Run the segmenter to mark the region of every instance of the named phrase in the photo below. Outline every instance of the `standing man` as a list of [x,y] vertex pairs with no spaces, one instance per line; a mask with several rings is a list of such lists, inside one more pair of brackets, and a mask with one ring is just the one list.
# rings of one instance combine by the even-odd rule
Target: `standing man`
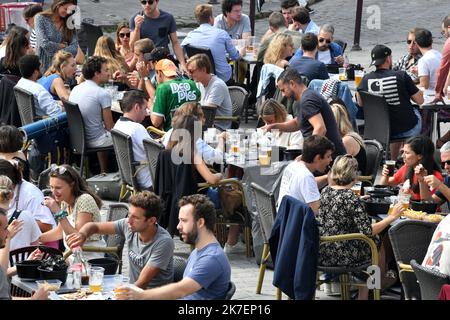
[[418,69],[419,85],[426,89],[434,90],[436,86],[437,74],[441,60],[441,53],[438,51],[432,48],[433,39],[432,34],[429,30],[422,28],[415,28],[415,41],[423,57],[418,61]]
[[94,234],[116,234],[124,238],[128,247],[129,271],[130,282],[141,288],[152,288],[161,286],[173,282],[173,259],[174,243],[171,237],[166,230],[157,224],[157,221],[161,212],[161,202],[159,197],[152,192],[144,191],[131,196],[129,200],[130,204],[128,217],[114,222],[90,222],[85,224],[77,233],[73,233],[67,236],[67,244],[72,248],[83,245],[87,238]]
[[131,33],[130,46],[132,46],[138,39],[149,38],[154,41],[155,47],[164,47],[168,48],[170,38],[174,52],[184,71],[185,69],[185,63],[184,54],[177,37],[176,30],[176,23],[174,17],[169,13],[159,9],[158,6],[159,0],[141,0],[142,8],[143,10],[133,16],[130,20],[130,27]]
[[251,29],[250,20],[247,15],[242,13],[242,8],[243,0],[222,0],[222,14],[218,15],[214,20],[214,27],[224,30],[229,34],[230,38],[235,39],[243,39],[248,38],[251,34]]
[[[444,86],[448,77],[450,69],[450,13],[443,20],[441,28],[442,28],[441,33],[447,39],[444,45],[442,52],[442,57],[441,62],[438,73],[436,86],[435,91],[435,97],[434,102],[441,101],[443,97],[443,93],[447,93],[448,87],[446,88]],[[450,85],[450,84],[450,83],[446,83]]]
[[[91,56],[83,66],[82,73],[86,81],[74,87],[69,96],[69,101],[78,105],[84,121],[87,147],[92,148],[99,148],[112,146],[112,138],[110,132],[114,125],[111,109],[112,99],[109,93],[101,85],[107,83],[111,76],[107,66],[107,59],[97,56]],[[100,165],[100,169],[102,173],[107,172],[108,162],[108,151],[97,152]]]
[[[114,126],[114,128],[130,136],[131,135],[134,160],[141,163],[147,160],[145,150],[143,144],[143,139],[152,139],[146,129],[141,123],[147,115],[147,101],[145,91],[137,90],[126,91],[121,102],[121,109],[123,112],[123,116],[118,120]],[[151,177],[148,165],[142,165],[137,172],[137,181],[141,190],[152,190],[153,183]]]
[[137,290],[127,287],[121,287],[120,295],[115,296],[120,299],[141,300],[157,299],[164,300],[184,299],[187,300],[211,300],[224,299],[226,295],[230,283],[231,269],[228,259],[223,251],[214,234],[214,230],[216,215],[213,203],[204,195],[195,194],[183,197],[179,202],[179,223],[177,228],[183,241],[188,244],[194,245],[195,249],[191,253],[181,281],[167,285],[162,287],[149,290]]

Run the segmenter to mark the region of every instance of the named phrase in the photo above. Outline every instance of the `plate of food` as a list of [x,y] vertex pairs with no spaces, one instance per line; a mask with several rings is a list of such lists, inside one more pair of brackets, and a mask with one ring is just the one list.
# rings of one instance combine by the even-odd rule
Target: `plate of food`
[[423,220],[426,221],[428,221],[436,223],[440,223],[444,218],[445,217],[439,214],[429,214],[425,216]]
[[407,218],[415,220],[424,220],[424,217],[428,214],[425,212],[421,211],[417,211],[410,209],[406,209],[405,211],[404,209],[403,216],[405,216]]

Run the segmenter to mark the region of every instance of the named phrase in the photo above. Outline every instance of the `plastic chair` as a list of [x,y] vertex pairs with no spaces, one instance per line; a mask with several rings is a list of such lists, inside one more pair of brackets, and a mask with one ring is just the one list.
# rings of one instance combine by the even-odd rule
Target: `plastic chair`
[[208,106],[202,105],[204,106],[201,106],[205,119],[205,124],[206,128],[212,128],[214,125],[214,121],[217,109],[217,107],[213,106]]
[[[85,127],[83,118],[78,105],[66,100],[62,100],[67,116],[70,139],[71,145],[71,149],[73,153],[81,156],[80,164],[79,169],[80,175],[83,175],[84,162],[87,160],[86,155],[90,153],[113,150],[113,146],[106,147],[100,148],[88,148],[86,144],[85,135]],[[87,177],[88,166],[86,166],[86,172],[85,176]]]
[[[122,272],[123,259],[122,258],[123,250],[125,243],[125,238],[122,237],[116,234],[108,235],[108,234],[103,236],[106,243],[107,247],[118,247],[117,254],[119,258],[118,265],[118,273],[121,274]],[[128,215],[129,209],[127,205],[123,203],[115,203],[109,205],[107,217],[107,221],[116,221],[127,217]],[[110,256],[110,254],[106,254],[106,256]],[[111,256],[114,257],[114,254]]]
[[137,169],[135,168],[141,164],[141,163],[135,161],[132,147],[133,143],[131,138],[132,137],[116,129],[112,129],[111,132],[113,143],[114,148],[121,178],[122,182],[122,186],[119,198],[119,201],[122,201],[126,195],[128,191],[135,192],[140,190],[137,180],[136,175]]
[[437,224],[431,222],[416,220],[403,220],[391,227],[388,232],[399,273],[399,277],[403,288],[405,299],[410,300],[421,299],[420,290],[416,276],[408,262],[412,260],[421,261],[423,260],[426,254],[434,232],[437,226]]
[[256,291],[257,294],[261,294],[261,290],[267,263],[270,256],[269,238],[271,233],[275,218],[276,214],[276,201],[273,193],[266,190],[257,184],[252,182],[250,186],[255,202],[256,206],[256,210],[258,214],[256,216],[259,221],[261,228],[264,244],[261,260],[259,273]]
[[35,99],[32,93],[24,89],[20,88],[16,86],[13,90],[15,95],[18,107],[20,118],[23,126],[34,122],[40,119],[40,117],[37,117],[35,110],[36,108],[35,103]]
[[416,276],[419,283],[422,300],[438,300],[438,298],[441,288],[444,284],[450,284],[450,277],[437,271],[427,267],[425,267],[417,263],[416,260],[411,260],[410,264]]
[[366,153],[366,172],[363,173],[366,178],[364,178],[359,180],[366,181],[373,186],[374,183],[383,158],[383,147],[378,141],[374,140],[364,140],[365,147]]
[[211,72],[212,74],[216,74],[215,69],[215,64],[213,56],[211,51],[210,48],[204,47],[193,46],[193,45],[188,44],[184,46],[184,49],[186,53],[189,58],[195,55],[195,54],[199,54],[201,53],[205,54],[209,57],[211,64],[212,69]]
[[[377,266],[378,264],[378,250],[373,240],[363,234],[357,233],[348,234],[320,237],[320,243],[347,241],[350,240],[360,240],[366,243],[370,247],[371,253],[371,261],[363,262],[359,265],[353,266],[318,266],[317,270],[324,273],[339,274],[339,277],[341,289],[341,296],[342,300],[350,300],[350,285],[355,285],[360,286],[363,284],[358,284],[350,283],[349,278],[349,274],[353,273],[366,271],[368,267],[372,265]],[[373,294],[374,300],[380,300],[380,289],[373,289]],[[327,281],[318,280],[317,283],[318,286]]]
[[161,143],[148,139],[144,139],[143,144],[146,155],[152,182],[154,182],[156,178],[156,168],[158,160],[158,156],[160,152],[161,151],[165,149],[163,145]]
[[225,297],[225,300],[231,300],[231,299],[233,296],[236,290],[236,288],[235,284],[231,281],[230,281],[228,290]]
[[189,261],[185,258],[180,256],[173,256],[173,263],[174,275],[173,282],[178,282],[182,280],[185,269],[187,265],[187,261]]

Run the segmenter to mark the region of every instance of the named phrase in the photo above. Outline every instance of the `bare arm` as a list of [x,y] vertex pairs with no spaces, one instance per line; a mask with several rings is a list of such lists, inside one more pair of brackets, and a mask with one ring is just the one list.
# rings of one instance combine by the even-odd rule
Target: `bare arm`
[[218,183],[222,178],[222,174],[220,173],[213,174],[206,165],[204,161],[200,158],[196,156],[195,167],[196,169],[206,182],[212,184]]
[[372,235],[376,235],[380,233],[382,231],[394,221],[398,219],[402,214],[404,210],[401,203],[400,202],[395,205],[393,209],[392,214],[388,215],[385,219],[376,223],[372,224]]
[[81,227],[78,231],[67,236],[66,240],[69,247],[73,247],[82,246],[85,242],[87,238],[94,234],[115,234],[114,222],[88,222]]
[[185,59],[183,49],[181,48],[179,40],[178,40],[176,32],[174,32],[170,34],[170,37],[172,44],[173,49],[176,56],[176,57],[180,63],[182,69],[186,72],[187,72],[185,63]]
[[106,108],[103,108],[102,111],[103,119],[105,127],[106,130],[109,131],[114,127],[114,123],[112,115],[112,112],[110,107]]
[[55,92],[56,92],[56,95],[62,100],[67,100],[69,99],[70,91],[68,88],[66,88],[62,78],[58,77],[59,78],[54,79],[51,86],[53,90],[50,91]]
[[134,30],[131,32],[130,39],[130,47],[133,48],[136,41],[140,39],[141,35],[140,34],[140,28],[142,24],[144,21],[144,16],[139,14],[137,15],[136,15],[134,20],[135,26]]
[[309,203],[308,204],[311,209],[312,209],[315,214],[317,214],[319,211],[320,204],[320,200],[316,201],[313,202]]
[[394,177],[389,177],[388,174],[389,174],[389,170],[387,167],[387,165],[383,165],[382,174],[379,184],[382,185],[395,185]]
[[63,230],[61,224],[57,224],[59,225],[55,228],[42,234],[39,239],[39,241],[43,243],[60,240],[61,239],[63,238]]
[[161,128],[164,122],[164,118],[158,115],[152,113],[151,116],[151,121],[154,127],[159,128]]
[[135,283],[135,285],[143,289],[146,289],[148,284],[149,284],[152,279],[159,274],[160,270],[161,269],[149,266],[145,266],[140,273],[140,274],[138,278]]
[[424,103],[423,93],[420,89],[417,93],[412,96],[411,97],[411,98],[416,104],[421,105]]
[[430,88],[429,87],[430,77],[428,76],[420,76],[419,79],[419,86],[424,87],[426,89]]
[[294,132],[299,130],[299,124],[297,120],[297,118],[295,118],[283,123],[276,123],[267,125],[261,128],[264,130],[271,131],[269,130],[277,129],[282,132]]
[[322,116],[320,113],[315,115],[308,120],[309,122],[313,127],[313,133],[311,134],[316,135],[325,136],[326,132],[327,132],[326,127]]

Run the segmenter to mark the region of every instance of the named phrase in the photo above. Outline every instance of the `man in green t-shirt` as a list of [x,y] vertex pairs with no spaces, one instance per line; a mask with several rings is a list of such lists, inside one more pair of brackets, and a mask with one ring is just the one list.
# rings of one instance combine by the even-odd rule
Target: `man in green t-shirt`
[[185,102],[198,101],[200,100],[200,92],[194,81],[187,79],[183,79],[177,78],[177,69],[174,63],[167,59],[161,59],[155,66],[156,78],[158,85],[156,90],[151,119],[153,126],[160,128],[162,128],[167,132],[172,126],[172,111],[176,109]]

